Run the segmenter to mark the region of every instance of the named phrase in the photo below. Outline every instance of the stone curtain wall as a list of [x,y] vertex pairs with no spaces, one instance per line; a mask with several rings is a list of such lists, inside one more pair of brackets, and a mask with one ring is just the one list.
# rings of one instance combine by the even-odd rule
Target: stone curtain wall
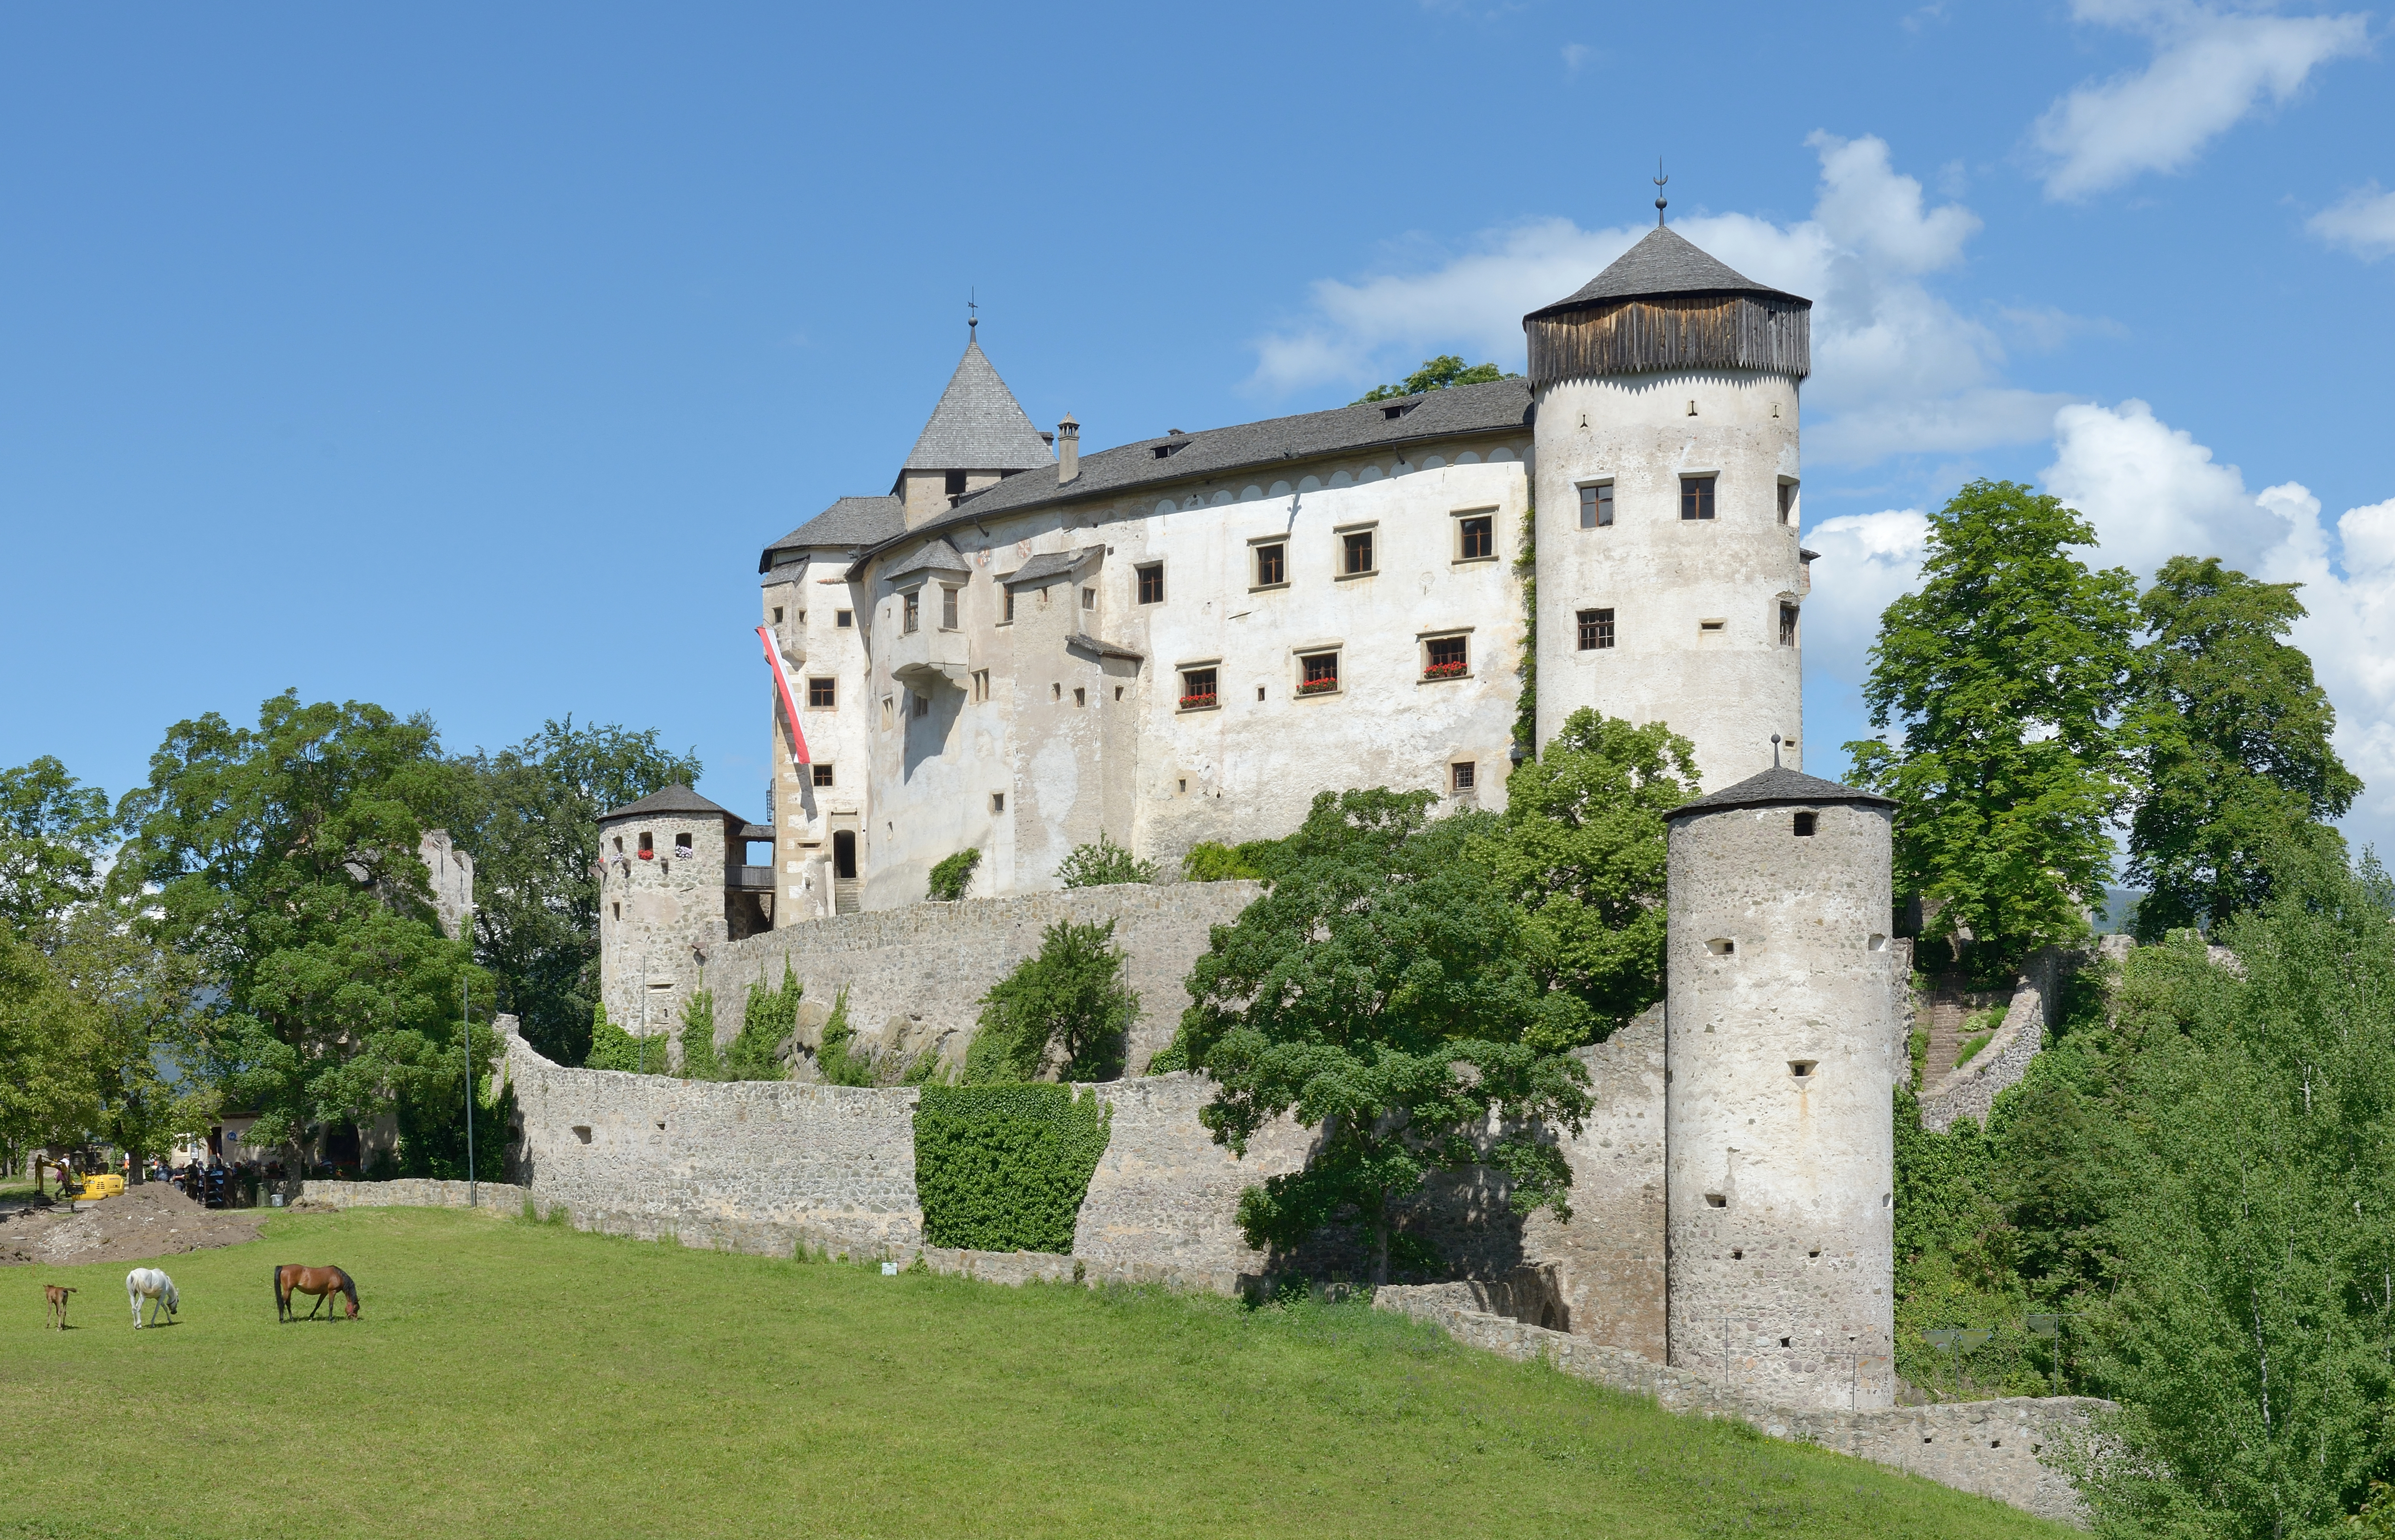
[[1263,1273],[1267,1258],[1246,1245],[1235,1219],[1240,1194],[1246,1187],[1303,1166],[1314,1136],[1284,1116],[1259,1132],[1243,1160],[1236,1159],[1198,1121],[1198,1112],[1212,1095],[1212,1082],[1192,1072],[1103,1083],[1095,1089],[1110,1109],[1110,1139],[1080,1210],[1074,1239],[1074,1256],[1111,1267],[1163,1267],[1225,1279],[1234,1293],[1238,1277]]
[[1972,1060],[1925,1089],[1920,1099],[1923,1126],[1943,1134],[1961,1117],[1971,1117],[1984,1126],[1997,1095],[2020,1082],[2060,1012],[2061,989],[2084,955],[2049,947],[2033,955],[2024,967],[2003,1023]]
[[981,995],[1039,948],[1042,931],[1056,923],[1116,923],[1115,944],[1130,957],[1129,982],[1141,999],[1141,1014],[1131,1031],[1127,1073],[1136,1077],[1171,1041],[1188,1001],[1183,984],[1216,924],[1228,924],[1263,891],[1259,883],[1226,882],[1211,883],[1132,884],[933,903],[820,919],[709,948],[702,985],[714,991],[719,1043],[737,1032],[748,990],[762,975],[769,988],[780,986],[786,959],[806,989],[807,1006],[828,1012],[840,988],[850,989],[849,1018],[863,1046],[902,1064],[932,1047],[958,1065],[976,1027]]
[[[311,1180],[298,1183],[298,1201],[322,1203],[337,1209],[386,1206],[424,1206],[463,1208],[469,1207],[469,1183],[433,1179],[400,1179],[374,1182]],[[508,1182],[477,1182],[476,1207],[509,1217],[520,1215],[532,1194],[528,1188]]]
[[1460,1342],[1522,1361],[1544,1361],[1562,1372],[1631,1393],[1647,1395],[1672,1412],[1739,1418],[1775,1437],[1805,1442],[1904,1470],[2062,1522],[2085,1526],[2086,1511],[2071,1481],[2044,1458],[2089,1437],[2089,1417],[2113,1404],[2090,1398],[2009,1399],[1862,1411],[1783,1407],[1689,1371],[1665,1367],[1636,1354],[1467,1307],[1459,1296],[1463,1285],[1380,1289],[1373,1305],[1438,1325]]
[[518,1170],[543,1212],[562,1204],[578,1227],[651,1238],[668,1233],[730,1249],[788,1252],[800,1241],[859,1253],[919,1244],[922,1233],[915,1187],[912,1118],[917,1093],[909,1088],[865,1089],[775,1082],[694,1082],[616,1071],[565,1069],[552,1064],[510,1032],[506,1061],[523,1121]]

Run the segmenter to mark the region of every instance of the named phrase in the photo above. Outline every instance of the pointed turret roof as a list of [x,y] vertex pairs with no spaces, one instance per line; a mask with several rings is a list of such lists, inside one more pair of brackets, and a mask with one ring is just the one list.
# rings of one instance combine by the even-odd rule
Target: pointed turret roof
[[1810,303],[1796,297],[1751,281],[1667,227],[1659,225],[1580,290],[1530,314],[1534,317],[1554,314],[1604,300],[1678,294],[1749,294]]
[[1892,799],[1776,765],[1734,785],[1681,805],[1665,816],[1672,818],[1701,812],[1770,805],[1835,803],[1895,806]]
[[1047,444],[974,340],[970,341],[944,393],[906,461],[902,470],[965,470],[1007,471],[1038,469],[1053,463]]
[[737,816],[696,793],[686,785],[676,783],[648,796],[601,814],[598,821],[604,823],[633,816],[668,815],[701,816],[713,815],[734,819]]

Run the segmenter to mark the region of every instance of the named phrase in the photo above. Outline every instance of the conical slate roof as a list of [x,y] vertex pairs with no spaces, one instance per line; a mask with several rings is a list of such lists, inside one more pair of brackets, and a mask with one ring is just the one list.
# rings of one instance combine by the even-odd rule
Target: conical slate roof
[[1841,803],[1894,806],[1892,799],[1776,765],[1730,787],[1682,805],[1665,816],[1670,819],[1697,813],[1748,807],[1793,804]]
[[1534,316],[1546,316],[1604,300],[1678,294],[1750,294],[1808,302],[1746,278],[1667,227],[1658,226],[1589,283],[1568,297],[1530,313]]
[[603,823],[632,816],[664,815],[713,815],[730,818],[737,816],[696,793],[686,785],[674,784],[646,797],[602,814],[599,821]]
[[904,465],[903,470],[1024,471],[1046,467],[1053,462],[1047,444],[974,340],[971,340],[944,393]]

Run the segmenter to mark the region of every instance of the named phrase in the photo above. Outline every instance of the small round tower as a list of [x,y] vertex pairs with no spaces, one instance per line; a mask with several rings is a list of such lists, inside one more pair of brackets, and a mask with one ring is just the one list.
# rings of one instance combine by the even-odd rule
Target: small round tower
[[700,984],[705,949],[765,927],[743,862],[749,829],[745,820],[681,784],[602,814],[598,821],[601,873],[599,916],[602,1003],[610,1021],[629,1031],[672,1034],[680,1029],[681,1008]]
[[1777,767],[1675,810],[1670,816],[1666,1119],[1668,1360],[1780,1404],[1839,1408],[1887,1407],[1893,1394],[1892,1090],[1904,1055],[1903,989],[1890,940],[1891,803],[1886,799]]
[[1809,371],[1809,301],[1752,282],[1661,224],[1579,292],[1524,317],[1535,419],[1538,737],[1542,744],[1582,706],[1639,724],[1662,720],[1695,744],[1701,787],[1714,790],[1771,763],[1756,724],[1783,736],[1791,765],[1802,765],[1801,609],[1808,586],[1798,538],[1798,385]]

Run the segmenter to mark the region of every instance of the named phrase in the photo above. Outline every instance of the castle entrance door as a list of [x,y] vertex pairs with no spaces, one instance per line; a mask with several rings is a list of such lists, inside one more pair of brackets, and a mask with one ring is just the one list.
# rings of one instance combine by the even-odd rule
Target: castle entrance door
[[838,914],[857,912],[861,906],[858,875],[856,818],[854,815],[834,815],[832,818],[832,864],[834,912]]

